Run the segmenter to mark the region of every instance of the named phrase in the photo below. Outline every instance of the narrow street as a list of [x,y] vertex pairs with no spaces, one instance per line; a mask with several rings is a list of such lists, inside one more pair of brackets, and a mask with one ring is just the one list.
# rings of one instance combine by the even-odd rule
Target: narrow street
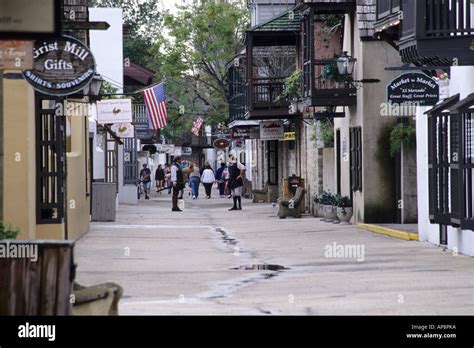
[[[115,223],[92,223],[90,232],[76,243],[75,260],[77,264],[77,281],[85,286],[114,281],[125,289],[119,308],[122,315],[205,315],[209,314],[232,315],[244,314],[251,315],[277,314],[292,315],[442,314],[444,315],[474,313],[474,271],[472,258],[443,251],[429,243],[399,240],[371,233],[353,226],[333,225],[307,215],[300,219],[279,220],[276,215],[278,207],[270,204],[256,204],[244,199],[242,211],[228,211],[232,201],[225,198],[191,200],[185,191],[185,213],[171,213],[170,195],[153,193],[150,201],[140,200],[138,206],[120,205]],[[363,257],[341,258],[326,257],[326,247],[336,245],[357,245],[363,247]],[[241,269],[256,264],[279,265],[288,269],[274,271]]]

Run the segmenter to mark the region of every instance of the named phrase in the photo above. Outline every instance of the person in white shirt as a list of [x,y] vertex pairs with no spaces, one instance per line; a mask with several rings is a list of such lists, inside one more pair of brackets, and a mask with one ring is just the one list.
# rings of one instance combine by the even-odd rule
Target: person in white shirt
[[205,168],[203,172],[201,177],[201,181],[203,184],[205,188],[206,194],[206,196],[209,200],[211,197],[211,193],[212,187],[215,181],[215,176],[213,171],[210,165],[208,164]]

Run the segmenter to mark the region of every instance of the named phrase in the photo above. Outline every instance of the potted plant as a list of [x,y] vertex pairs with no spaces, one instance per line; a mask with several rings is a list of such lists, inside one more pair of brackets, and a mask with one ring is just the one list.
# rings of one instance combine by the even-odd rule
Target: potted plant
[[350,220],[353,214],[352,202],[351,201],[349,197],[345,196],[338,196],[335,201],[336,211],[338,219],[340,220],[342,225],[350,225]]
[[17,228],[12,227],[10,224],[7,225],[1,222],[0,223],[0,240],[7,239],[16,239],[18,235],[20,232],[21,231]]
[[313,210],[313,215],[314,217],[318,217],[320,216],[321,198],[319,195],[316,195],[314,198],[313,203],[314,201]]
[[333,208],[334,200],[334,196],[332,193],[324,191],[321,197],[321,204],[323,207],[323,216],[322,221],[331,222],[335,219],[337,219],[337,216],[334,209]]

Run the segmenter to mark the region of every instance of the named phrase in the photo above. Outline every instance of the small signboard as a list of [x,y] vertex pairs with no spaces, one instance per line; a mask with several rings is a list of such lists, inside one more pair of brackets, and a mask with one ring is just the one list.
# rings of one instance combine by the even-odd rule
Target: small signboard
[[132,124],[128,123],[120,123],[116,124],[113,124],[111,127],[112,131],[118,136],[123,139],[128,138],[134,138],[135,134],[134,126]]
[[132,123],[132,103],[131,99],[109,99],[97,102],[97,107],[98,123],[101,124]]
[[284,135],[284,139],[282,140],[287,141],[291,141],[296,140],[296,133],[294,132],[285,132]]
[[284,125],[282,121],[264,121],[260,123],[260,140],[283,140],[284,138]]
[[61,14],[62,5],[61,0],[0,0],[0,39],[43,39],[50,36],[60,36],[61,32]]
[[176,146],[174,147],[174,151],[173,155],[176,156],[180,156],[184,155],[182,153],[182,147],[180,146]]
[[422,73],[406,73],[392,80],[387,87],[387,101],[396,104],[408,104],[420,106],[426,106],[435,105],[439,100],[440,92],[438,83],[432,78]]
[[226,139],[222,138],[219,138],[215,140],[214,139],[213,146],[216,149],[225,149],[229,147],[230,146],[230,142]]
[[232,131],[232,138],[235,139],[250,139],[250,129],[248,128],[233,128]]
[[0,41],[0,70],[17,70],[19,71],[33,68],[33,41],[23,41],[12,40],[8,41]]
[[24,79],[32,85],[34,89],[43,94],[58,96],[64,96],[77,93],[86,87],[92,80],[95,74],[95,60],[89,48],[76,39],[69,37],[64,37],[60,39],[50,40],[40,40],[36,41],[33,55],[33,68],[23,72]]
[[182,147],[182,155],[187,156],[191,156],[192,154],[192,148],[190,147]]

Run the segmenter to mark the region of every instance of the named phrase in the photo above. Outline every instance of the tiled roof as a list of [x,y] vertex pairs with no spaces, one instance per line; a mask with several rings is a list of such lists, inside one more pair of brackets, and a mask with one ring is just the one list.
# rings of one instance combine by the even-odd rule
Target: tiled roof
[[272,32],[285,31],[296,32],[300,31],[300,20],[302,16],[301,11],[293,8],[271,19],[264,23],[258,25],[254,27],[249,30],[251,32]]

